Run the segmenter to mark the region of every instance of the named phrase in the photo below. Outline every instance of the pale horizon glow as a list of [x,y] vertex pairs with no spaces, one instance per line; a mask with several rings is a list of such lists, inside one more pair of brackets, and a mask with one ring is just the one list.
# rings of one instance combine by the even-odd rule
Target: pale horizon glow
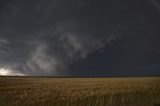
[[19,73],[16,72],[12,73],[12,70],[5,68],[0,68],[0,75],[5,76],[25,76],[25,74]]

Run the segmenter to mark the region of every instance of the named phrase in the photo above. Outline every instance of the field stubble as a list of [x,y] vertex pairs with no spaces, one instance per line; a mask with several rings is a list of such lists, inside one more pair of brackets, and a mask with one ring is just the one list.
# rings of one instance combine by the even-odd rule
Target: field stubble
[[51,78],[29,77],[0,77],[0,106],[160,106],[160,78],[156,77],[134,78]]

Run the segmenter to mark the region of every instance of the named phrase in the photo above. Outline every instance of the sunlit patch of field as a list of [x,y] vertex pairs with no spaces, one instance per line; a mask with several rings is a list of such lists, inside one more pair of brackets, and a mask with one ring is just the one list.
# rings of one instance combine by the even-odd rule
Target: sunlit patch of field
[[160,106],[160,78],[156,77],[134,78],[51,78],[29,77],[0,77],[0,106]]

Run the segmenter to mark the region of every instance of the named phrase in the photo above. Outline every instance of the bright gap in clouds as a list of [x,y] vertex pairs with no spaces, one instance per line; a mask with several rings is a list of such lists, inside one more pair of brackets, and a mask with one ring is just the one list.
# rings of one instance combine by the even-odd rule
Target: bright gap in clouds
[[25,76],[25,74],[19,73],[16,72],[12,73],[12,70],[5,68],[0,68],[0,75],[5,76]]

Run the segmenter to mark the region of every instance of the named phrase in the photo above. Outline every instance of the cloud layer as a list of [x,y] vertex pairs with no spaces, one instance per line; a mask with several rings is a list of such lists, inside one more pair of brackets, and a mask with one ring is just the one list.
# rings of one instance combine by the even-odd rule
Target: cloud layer
[[[121,3],[117,0],[110,1],[100,0],[59,0],[17,0],[9,1],[2,0],[0,3],[1,4],[0,13],[0,64],[1,70],[10,69],[11,73],[16,73],[28,75],[58,75],[66,72],[64,70],[69,70],[68,66],[82,59],[84,59],[94,52],[103,50],[107,46],[112,46],[116,41],[120,41],[127,36],[128,37],[136,36],[140,35],[139,32],[133,32],[138,28],[142,27],[142,30],[147,30],[143,27],[147,25],[142,22],[146,22],[149,20],[144,18],[146,14],[139,15],[138,11],[134,9],[135,5],[139,5],[136,7],[141,7],[140,4],[135,4],[126,0],[123,0]],[[155,0],[152,0],[154,5],[158,8],[160,7]],[[137,16],[133,15],[136,11]],[[145,11],[145,8],[142,8],[142,11]]]

